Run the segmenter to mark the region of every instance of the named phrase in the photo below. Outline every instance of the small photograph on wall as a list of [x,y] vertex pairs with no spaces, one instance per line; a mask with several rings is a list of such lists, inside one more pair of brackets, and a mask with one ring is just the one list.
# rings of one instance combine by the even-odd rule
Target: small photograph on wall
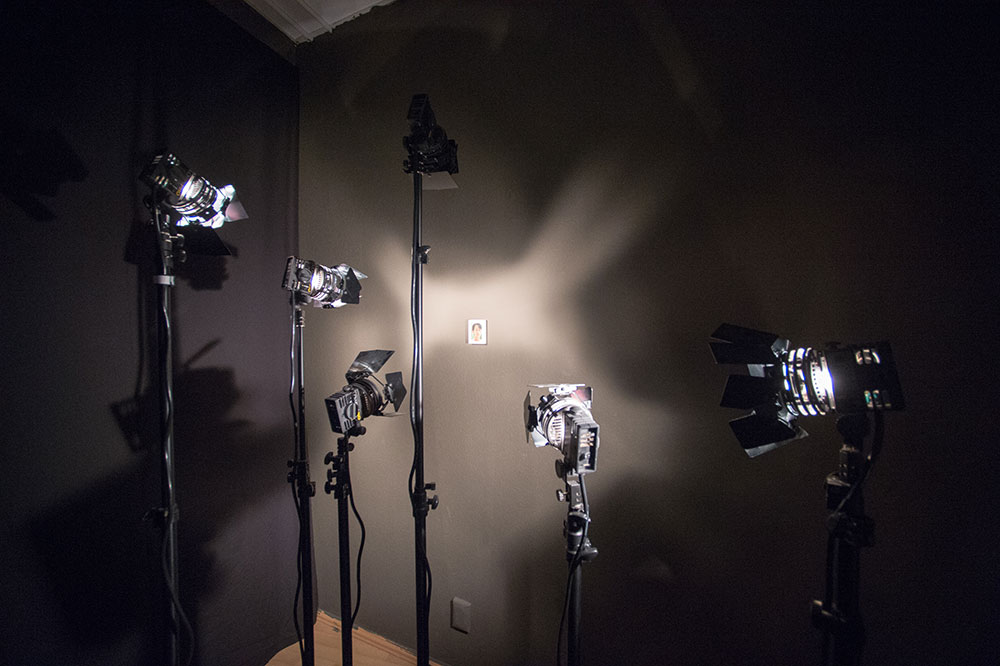
[[467,323],[467,343],[477,345],[487,345],[487,319],[470,319]]

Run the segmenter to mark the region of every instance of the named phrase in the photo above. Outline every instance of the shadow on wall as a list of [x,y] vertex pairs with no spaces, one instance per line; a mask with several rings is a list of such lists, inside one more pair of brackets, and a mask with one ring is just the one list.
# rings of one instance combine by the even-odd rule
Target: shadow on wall
[[[273,492],[285,482],[281,459],[274,455],[275,443],[284,439],[284,433],[251,430],[250,422],[229,417],[241,398],[233,368],[194,367],[223,341],[217,338],[204,345],[183,362],[173,359],[173,385],[175,498],[178,505],[179,595],[182,608],[191,624],[196,643],[204,638],[199,610],[205,600],[228,585],[224,575],[232,563],[218,567],[215,540],[234,517]],[[110,406],[132,450],[147,453],[152,459],[151,497],[146,508],[164,506],[160,492],[163,474],[158,367],[160,321],[157,288],[151,278],[160,271],[155,227],[149,221],[133,223],[124,258],[137,266],[140,358],[136,381],[136,395]],[[179,349],[185,321],[173,316],[180,310],[178,300],[191,292],[180,289],[185,285],[192,290],[220,290],[227,277],[227,255],[197,253],[203,246],[223,244],[214,230],[188,227],[185,231],[185,244],[193,250],[177,266],[178,287],[172,288],[173,310],[171,323],[174,353]],[[166,599],[161,596],[153,607],[151,620],[166,635]],[[159,563],[162,528],[155,531],[154,561]],[[166,576],[158,571],[150,589],[162,590]],[[186,654],[190,636],[181,634],[181,651]],[[202,663],[201,649],[195,648],[194,664]],[[253,553],[237,553],[237,560],[251,558]],[[239,608],[226,609],[226,613],[238,614]],[[147,365],[151,376],[145,379]]]
[[[48,577],[42,587],[58,600],[53,610],[60,619],[54,625],[68,629],[79,654],[96,653],[119,642],[134,642],[144,647],[146,653],[137,655],[141,663],[156,663],[159,658],[157,620],[163,603],[158,530],[144,516],[157,498],[156,461],[153,456],[140,456],[117,475],[66,500],[40,516],[28,526],[42,572]],[[41,663],[46,663],[44,646],[35,653]]]
[[[162,528],[150,519],[151,509],[162,504],[160,494],[161,464],[158,445],[142,449],[132,463],[112,478],[65,501],[32,522],[28,528],[46,579],[42,586],[58,600],[55,611],[82,653],[98,654],[118,643],[132,643],[147,652],[137,655],[137,663],[157,663],[167,639],[164,576],[161,567]],[[215,539],[236,514],[244,511],[285,484],[284,469],[273,453],[274,443],[285,433],[252,431],[248,422],[227,417],[240,398],[232,370],[225,368],[186,369],[175,377],[176,492],[180,511],[179,531],[181,602],[199,640],[198,609],[202,601],[226,587],[225,572],[218,569],[213,553]],[[257,554],[248,551],[238,555],[251,564]],[[289,500],[289,522],[294,521]],[[197,650],[194,663],[201,663]],[[182,649],[188,644],[183,636]]]
[[[517,593],[514,597],[519,605],[510,615],[513,625],[509,634],[519,636],[516,653],[510,663],[524,665],[553,663],[559,636],[560,621],[567,588],[568,564],[565,558],[565,540],[562,536],[560,523],[552,523],[547,533],[543,527],[537,532],[545,537],[534,541],[537,546],[524,559],[518,560],[521,566],[513,572],[511,584]],[[566,630],[564,627],[560,644],[565,664],[565,642]]]
[[[591,506],[595,517],[590,536],[601,555],[584,568],[582,625],[583,653],[589,663],[614,663],[627,654],[630,665],[653,666],[665,663],[692,664],[754,664],[798,663],[819,642],[808,621],[807,590],[778,591],[798,576],[810,576],[809,544],[789,547],[789,563],[761,561],[772,541],[789,538],[798,528],[795,520],[776,520],[774,529],[753,525],[750,518],[769,508],[733,505],[731,497],[716,500],[692,488],[672,487],[654,479],[634,477],[624,479],[603,495],[604,503]],[[729,539],[734,521],[745,525],[735,543]],[[780,511],[780,500],[774,500],[775,511]]]
[[[239,403],[240,396],[232,369],[211,367],[185,370],[175,381],[175,430],[177,445],[177,493],[180,506],[179,534],[181,602],[193,625],[197,641],[207,638],[199,632],[199,608],[202,603],[234,582],[226,580],[226,573],[234,567],[252,573],[259,554],[252,549],[234,553],[227,549],[225,569],[219,568],[214,552],[220,548],[217,541],[225,528],[262,499],[279,493],[285,485],[285,470],[282,459],[275,455],[275,442],[285,440],[285,433],[255,430],[250,422],[231,418],[228,413]],[[234,602],[232,609],[223,604],[226,614],[236,617],[241,611]],[[293,510],[289,499],[288,522],[295,522]],[[199,648],[194,663],[208,663],[202,661]],[[287,561],[289,570],[294,569],[294,558]]]
[[11,116],[0,116],[0,193],[22,209],[32,220],[40,222],[53,220],[56,216],[47,206],[42,199],[57,196],[59,185],[68,181],[83,181],[89,173],[66,139],[53,128],[44,128],[30,125]]
[[228,419],[228,412],[238,403],[239,395],[231,368],[210,368],[186,369],[175,379],[175,434],[177,446],[176,487],[180,512],[179,532],[181,601],[190,618],[194,623],[199,598],[210,595],[222,585],[218,572],[213,570],[212,540],[229,516],[246,506],[250,499],[248,490],[257,486],[242,483],[243,493],[221,492],[225,489],[239,491],[239,486],[234,487],[231,461],[243,447],[250,455],[249,460],[262,460],[263,456],[253,455],[255,447],[246,421]]

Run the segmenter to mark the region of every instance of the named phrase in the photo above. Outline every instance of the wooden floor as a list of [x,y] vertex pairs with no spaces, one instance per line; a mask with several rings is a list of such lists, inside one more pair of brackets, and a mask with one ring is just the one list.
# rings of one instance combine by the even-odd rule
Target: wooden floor
[[[416,655],[380,636],[363,629],[355,628],[353,634],[352,658],[354,666],[407,666],[416,664]],[[315,666],[342,666],[342,650],[340,621],[320,611],[314,628]],[[284,649],[272,658],[266,666],[301,666],[302,662],[298,642]],[[436,666],[441,666],[434,662],[430,662]]]

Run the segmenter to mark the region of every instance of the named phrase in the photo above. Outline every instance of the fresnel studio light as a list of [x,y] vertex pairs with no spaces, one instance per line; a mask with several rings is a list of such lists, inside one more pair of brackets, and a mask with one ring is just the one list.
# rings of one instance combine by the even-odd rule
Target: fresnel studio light
[[305,413],[303,330],[304,323],[303,306],[308,304],[322,308],[334,308],[359,303],[361,287],[359,280],[366,275],[344,264],[331,268],[310,260],[305,260],[292,256],[287,259],[281,287],[289,292],[292,312],[291,353],[292,369],[290,395],[295,441],[294,458],[288,462],[289,468],[288,481],[292,484],[299,521],[298,565],[302,603],[302,625],[299,624],[299,615],[295,614],[295,624],[299,637],[303,666],[312,666],[315,662],[314,627],[315,605],[313,595],[313,580],[311,499],[315,492],[315,484],[309,479],[308,454],[305,432]]
[[[589,506],[584,479],[586,475],[595,471],[599,446],[599,427],[591,413],[593,388],[580,384],[533,385],[549,392],[540,397],[536,407],[531,404],[530,389],[524,400],[524,420],[528,443],[538,447],[552,446],[562,453],[562,458],[555,461],[556,474],[565,483],[565,489],[557,492],[559,500],[568,502],[568,513],[563,527],[566,540],[566,556],[569,566],[568,591],[563,618],[568,607],[569,621],[567,636],[567,662],[569,666],[576,666],[581,663],[581,646],[579,629],[581,609],[581,564],[597,558],[598,550],[591,544],[588,534],[590,519]],[[561,643],[562,620],[558,636]]]
[[[171,637],[168,660],[172,664],[181,664],[179,631],[182,626],[190,635],[191,629],[178,598],[178,551],[177,547],[178,513],[174,490],[174,418],[172,360],[171,289],[175,285],[174,264],[184,261],[186,253],[225,255],[230,253],[211,229],[220,227],[224,222],[247,217],[243,207],[235,200],[235,189],[231,184],[218,189],[185,166],[175,155],[166,152],[158,155],[140,172],[139,179],[152,190],[145,201],[151,213],[159,251],[160,271],[154,278],[158,288],[160,410],[163,471],[162,506],[153,511],[160,516],[164,529],[164,562],[170,603]],[[177,233],[177,227],[193,228],[208,227],[203,235],[192,234],[185,244],[185,233]],[[193,655],[193,636],[187,659]]]
[[337,308],[349,304],[359,304],[361,285],[359,280],[368,277],[344,263],[332,268],[310,260],[305,260],[292,256],[287,259],[283,287],[297,295],[304,303],[323,308]]
[[789,341],[772,334],[723,323],[712,335],[711,347],[717,364],[747,364],[749,375],[730,375],[720,406],[753,410],[750,414],[730,421],[732,430],[749,456],[754,457],[808,434],[796,424],[798,417],[823,415],[835,412],[841,415],[903,409],[904,404],[890,344],[886,342],[861,345],[830,345],[826,350],[809,347],[791,348]]
[[[791,348],[789,341],[773,334],[723,323],[712,335],[711,347],[717,364],[747,364],[749,375],[730,375],[722,399],[721,406],[753,410],[747,415],[730,421],[730,426],[746,453],[752,458],[807,435],[797,422],[800,417],[838,414],[837,427],[843,439],[838,470],[827,477],[826,487],[829,531],[825,598],[813,602],[813,621],[824,633],[823,664],[829,666],[858,666],[864,642],[864,628],[859,606],[859,548],[872,544],[874,524],[864,513],[862,486],[882,447],[884,412],[904,409],[905,404],[890,343],[886,342],[847,345],[831,344],[822,349],[811,347]],[[874,422],[874,432],[869,455],[864,456],[864,442]]]
[[375,375],[394,352],[390,350],[372,350],[360,352],[345,375],[348,384],[340,391],[328,397],[325,401],[332,430],[341,434],[364,434],[351,432],[359,427],[361,421],[369,416],[382,416],[389,405],[396,413],[406,395],[401,372],[387,373],[385,382],[379,381]]
[[157,204],[179,214],[178,226],[194,225],[215,228],[221,227],[225,222],[246,218],[246,213],[241,204],[235,200],[235,188],[231,185],[216,187],[203,177],[196,174],[187,167],[172,153],[164,153],[155,157],[142,173],[140,177],[142,181],[154,188]]

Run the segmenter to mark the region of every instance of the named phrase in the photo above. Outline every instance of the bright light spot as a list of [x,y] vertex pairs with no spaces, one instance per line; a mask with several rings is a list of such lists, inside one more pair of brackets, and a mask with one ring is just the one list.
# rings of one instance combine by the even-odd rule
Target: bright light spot
[[[620,264],[644,222],[643,218],[655,203],[655,198],[632,191],[612,191],[623,183],[594,168],[575,178],[554,201],[528,251],[506,264],[476,273],[442,277],[433,262],[424,271],[424,352],[455,343],[456,333],[470,316],[489,318],[492,333],[489,345],[546,356],[584,374],[589,366],[580,355],[589,314],[581,306],[581,295],[588,282],[611,265]],[[380,255],[380,272],[385,274],[409,260],[411,248],[398,244]],[[409,310],[409,284],[395,284],[395,295],[405,311]],[[609,298],[610,294],[595,293],[592,298]]]

